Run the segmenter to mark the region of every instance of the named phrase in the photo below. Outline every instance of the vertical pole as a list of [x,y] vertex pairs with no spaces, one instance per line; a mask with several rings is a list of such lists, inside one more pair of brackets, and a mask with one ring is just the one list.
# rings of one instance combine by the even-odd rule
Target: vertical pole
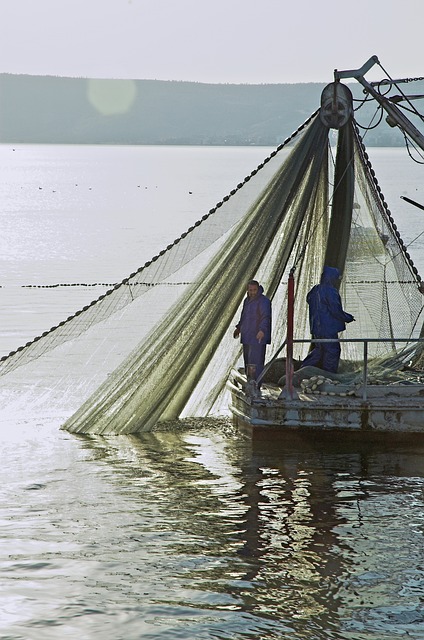
[[288,398],[293,399],[294,392],[293,387],[293,331],[294,321],[293,323],[294,315],[294,268],[292,268],[289,274],[288,283],[288,301],[287,324],[287,340],[286,375],[286,390]]
[[362,397],[363,401],[367,401],[367,389],[368,367],[368,344],[367,340],[364,340],[363,347],[364,347],[363,354],[364,352],[363,359],[363,382]]

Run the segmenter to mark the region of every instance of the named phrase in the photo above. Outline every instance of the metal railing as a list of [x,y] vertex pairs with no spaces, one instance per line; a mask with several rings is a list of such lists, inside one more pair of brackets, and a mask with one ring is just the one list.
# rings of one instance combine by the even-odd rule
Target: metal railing
[[[362,381],[362,400],[367,400],[368,368],[368,343],[389,343],[393,344],[398,343],[409,343],[414,344],[424,342],[424,338],[413,339],[409,338],[353,338],[349,339],[341,338],[325,338],[315,339],[312,338],[308,339],[293,339],[293,343],[326,343],[330,342],[349,343],[363,343],[363,358]],[[286,381],[286,386],[289,390],[293,388],[292,379]],[[290,367],[290,375],[293,376],[293,367]]]

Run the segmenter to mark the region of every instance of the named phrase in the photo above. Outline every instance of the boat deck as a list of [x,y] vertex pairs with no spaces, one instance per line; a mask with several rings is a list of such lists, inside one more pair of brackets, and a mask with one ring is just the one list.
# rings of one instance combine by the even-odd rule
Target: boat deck
[[323,431],[335,430],[352,431],[367,431],[424,433],[424,384],[398,385],[368,385],[365,400],[361,389],[357,389],[353,395],[331,395],[317,392],[310,393],[295,389],[292,397],[287,397],[278,385],[264,383],[259,394],[252,392],[244,376],[234,371],[228,385],[231,395],[231,404],[230,409],[235,421],[250,425],[289,427],[293,429],[319,429]]

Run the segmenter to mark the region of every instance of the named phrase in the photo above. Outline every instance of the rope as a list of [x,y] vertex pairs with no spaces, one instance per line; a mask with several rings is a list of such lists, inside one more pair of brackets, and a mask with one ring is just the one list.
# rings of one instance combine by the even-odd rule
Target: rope
[[[34,284],[16,285],[19,288],[39,288],[52,289],[64,287],[81,287],[85,288],[100,287],[111,287],[115,288],[122,285],[130,287],[139,286],[151,287],[162,286],[177,286],[191,284],[188,282],[161,282],[155,283],[139,281],[130,283],[128,282],[114,283],[66,283],[44,284]],[[15,287],[14,285],[0,285],[0,288]]]
[[382,70],[386,75],[388,79],[384,84],[380,83],[377,86],[380,91],[380,86],[384,86],[387,84],[389,84],[388,92],[394,84],[405,100],[410,106],[412,112],[416,115],[422,120],[424,120],[424,115],[420,114],[414,105],[405,94],[399,86],[398,88],[398,83],[403,82],[399,80],[393,80],[387,72],[383,67],[379,61],[378,64]]
[[362,156],[363,163],[367,169],[370,178],[370,182],[374,189],[374,195],[381,204],[387,217],[387,219],[396,239],[399,248],[399,252],[403,254],[405,259],[417,281],[420,283],[422,279],[410,256],[398,230],[390,210],[384,198],[373,168],[359,132],[356,126],[356,122],[354,119],[354,129],[357,136],[359,146]]
[[[424,159],[423,153],[422,149],[417,148],[417,146],[409,139],[408,138],[404,132],[404,139],[406,148],[409,156],[412,160],[418,164],[424,164]],[[423,161],[419,161],[418,159],[414,158],[411,152],[411,147],[413,147],[416,152],[420,155],[423,160]]]

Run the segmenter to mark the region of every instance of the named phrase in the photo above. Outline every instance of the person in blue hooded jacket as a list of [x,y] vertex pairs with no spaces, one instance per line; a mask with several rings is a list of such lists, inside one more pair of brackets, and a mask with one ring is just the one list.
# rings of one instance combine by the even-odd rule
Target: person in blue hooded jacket
[[[354,316],[343,310],[340,295],[336,286],[340,276],[339,270],[334,267],[325,266],[321,277],[320,284],[313,287],[309,292],[306,299],[309,306],[309,312],[310,330],[313,338],[338,338],[338,333],[346,329],[346,324],[355,320]],[[314,366],[333,373],[337,373],[341,350],[339,341],[330,343],[315,343],[312,349],[302,363],[302,367],[307,366]]]
[[244,301],[241,314],[240,319],[233,333],[234,338],[241,336],[241,341],[243,345],[243,356],[246,375],[248,374],[249,369],[248,365],[254,365],[254,374],[250,368],[252,376],[256,381],[263,371],[265,359],[266,345],[271,343],[271,325],[272,307],[271,302],[263,293],[263,287],[255,280],[250,280],[247,285],[247,295]]

